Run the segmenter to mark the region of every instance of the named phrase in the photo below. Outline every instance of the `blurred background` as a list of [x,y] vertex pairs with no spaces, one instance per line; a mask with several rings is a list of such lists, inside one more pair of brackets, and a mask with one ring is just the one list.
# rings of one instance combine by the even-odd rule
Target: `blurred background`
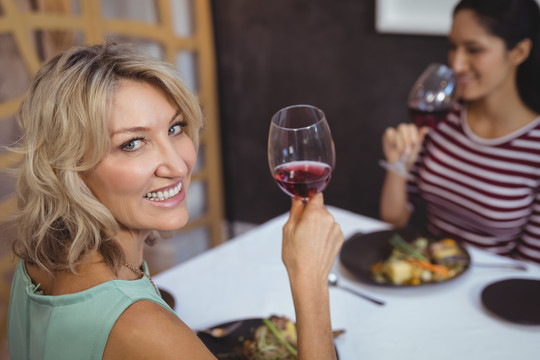
[[[415,79],[430,62],[446,62],[446,33],[451,19],[450,10],[456,1],[442,0],[167,0],[0,0],[0,169],[12,168],[18,158],[3,147],[14,142],[19,135],[14,116],[23,95],[39,65],[58,52],[75,44],[98,43],[107,38],[134,43],[144,51],[173,63],[178,67],[192,90],[198,93],[207,121],[203,132],[198,165],[188,199],[191,216],[189,225],[180,232],[168,235],[148,252],[147,259],[154,274],[190,258],[288,210],[290,202],[272,180],[267,162],[267,135],[271,116],[282,107],[302,103],[317,106],[325,112],[333,134],[337,156],[335,173],[325,193],[326,203],[372,217],[378,217],[378,200],[384,173],[377,163],[382,156],[380,140],[385,128],[408,120],[406,97]],[[11,275],[15,260],[10,252],[10,245],[16,230],[8,217],[16,208],[14,179],[5,172],[0,173],[0,320],[5,321]],[[0,333],[3,358],[7,358],[4,324]]]
[[[336,146],[336,170],[325,194],[326,203],[373,217],[378,217],[378,199],[384,173],[377,163],[382,156],[381,137],[385,128],[409,120],[405,103],[409,89],[428,63],[435,61],[446,63],[447,39],[441,34],[418,34],[423,28],[400,29],[406,33],[379,32],[376,28],[377,7],[381,1],[279,0],[272,1],[216,0],[213,4],[217,57],[221,131],[226,213],[227,220],[254,223],[263,222],[286,211],[291,201],[282,194],[271,178],[266,159],[267,135],[271,116],[282,107],[302,103],[317,106],[326,113]],[[396,16],[403,10],[402,16],[424,10],[426,6],[442,12],[444,33],[444,19],[449,24],[452,1],[401,1],[385,1],[398,7]],[[433,20],[427,10],[427,21]]]

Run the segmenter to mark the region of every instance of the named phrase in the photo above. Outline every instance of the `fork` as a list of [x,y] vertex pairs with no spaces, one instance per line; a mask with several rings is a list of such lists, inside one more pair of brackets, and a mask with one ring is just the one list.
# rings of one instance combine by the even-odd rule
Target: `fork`
[[328,282],[329,286],[333,286],[345,290],[365,299],[374,303],[378,305],[385,305],[385,302],[382,301],[374,298],[368,295],[362,293],[356,290],[339,284],[338,278],[336,274],[332,272],[331,272],[328,277]]
[[523,264],[515,263],[478,263],[472,262],[471,265],[475,267],[493,268],[510,269],[524,271],[528,271],[527,267]]
[[203,333],[211,336],[215,338],[221,338],[229,335],[243,324],[243,320],[239,321],[237,321],[225,327],[215,327],[207,329],[196,331],[199,333]]

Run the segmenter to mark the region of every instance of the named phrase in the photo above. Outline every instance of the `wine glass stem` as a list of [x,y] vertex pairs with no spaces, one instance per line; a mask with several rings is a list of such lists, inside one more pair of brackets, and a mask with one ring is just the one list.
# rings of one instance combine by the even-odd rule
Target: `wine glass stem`
[[406,168],[406,164],[408,155],[407,153],[403,153],[399,160],[393,163],[388,163],[388,162],[384,160],[380,160],[379,163],[381,166],[387,170],[392,171],[400,175],[409,180],[412,178],[410,174]]

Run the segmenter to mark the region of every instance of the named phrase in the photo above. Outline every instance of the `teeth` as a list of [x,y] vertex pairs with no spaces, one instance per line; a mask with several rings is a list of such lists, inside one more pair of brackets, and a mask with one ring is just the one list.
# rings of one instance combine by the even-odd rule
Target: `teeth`
[[150,200],[155,201],[162,201],[170,198],[178,194],[182,188],[182,183],[179,183],[178,185],[168,190],[161,191],[155,192],[151,192],[147,193],[144,197]]

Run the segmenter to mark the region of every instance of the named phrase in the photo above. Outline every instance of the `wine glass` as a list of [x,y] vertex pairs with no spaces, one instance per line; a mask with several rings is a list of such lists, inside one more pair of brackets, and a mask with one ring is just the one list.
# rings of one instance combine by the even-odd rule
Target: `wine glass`
[[272,118],[269,132],[268,145],[268,159],[270,170],[279,187],[289,196],[301,198],[305,201],[311,196],[325,189],[331,178],[335,163],[335,153],[334,144],[328,124],[323,111],[311,105],[294,105],[279,110]]
[[[411,89],[408,96],[407,105],[411,119],[419,128],[424,127],[435,128],[439,122],[443,120],[454,106],[457,97],[456,88],[456,81],[454,73],[450,68],[443,64],[437,63],[431,63],[418,78]],[[393,171],[408,179],[411,178],[406,167],[406,162],[410,151],[406,148],[399,160],[391,164],[384,160],[380,160],[379,163],[383,168]]]
[[454,105],[456,100],[456,82],[454,73],[450,68],[443,64],[435,63],[431,63],[415,82],[409,93],[407,104],[412,121],[419,127],[427,126],[433,128],[442,120],[443,120]]

